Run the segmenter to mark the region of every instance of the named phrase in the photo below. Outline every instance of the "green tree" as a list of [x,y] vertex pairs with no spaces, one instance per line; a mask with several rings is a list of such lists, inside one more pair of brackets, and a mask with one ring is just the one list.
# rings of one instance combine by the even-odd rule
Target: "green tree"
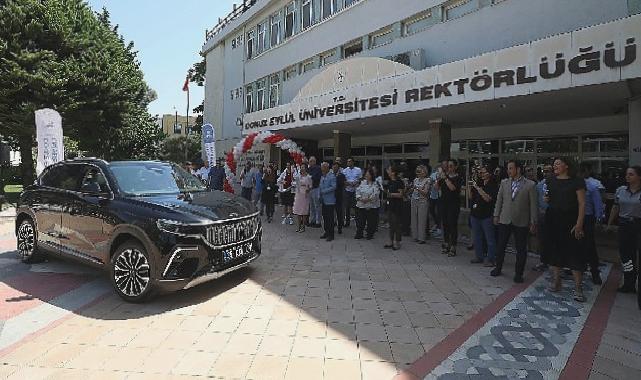
[[106,159],[155,157],[159,143],[164,136],[147,111],[148,104],[157,95],[145,83],[133,43],[125,43],[116,26],[112,27],[107,10],[95,14],[83,0],[0,0],[0,105],[0,132],[21,151],[24,183],[32,182],[34,165],[30,153],[35,143],[34,110],[47,107],[55,109],[62,114],[64,135],[78,142],[78,149]]
[[[204,86],[205,82],[206,61],[204,57],[201,61],[196,63],[190,68],[188,72],[191,83],[195,83],[197,86],[202,87]],[[197,107],[193,108],[192,112],[196,115],[196,121],[192,131],[199,133],[202,131],[203,120],[204,104],[204,99]]]
[[168,137],[161,143],[159,158],[163,160],[177,163],[181,163],[185,161],[194,161],[200,158],[201,143],[200,139],[200,135],[194,134],[187,136]]

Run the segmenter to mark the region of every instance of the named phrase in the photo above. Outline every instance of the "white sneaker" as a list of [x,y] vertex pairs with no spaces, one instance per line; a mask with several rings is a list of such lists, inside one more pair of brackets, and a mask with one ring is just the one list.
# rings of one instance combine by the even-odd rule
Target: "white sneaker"
[[283,225],[285,225],[287,223],[288,219],[284,217],[283,216],[281,223]]
[[288,223],[289,225],[293,225],[294,223],[294,221],[292,217],[290,217],[292,216],[288,217]]

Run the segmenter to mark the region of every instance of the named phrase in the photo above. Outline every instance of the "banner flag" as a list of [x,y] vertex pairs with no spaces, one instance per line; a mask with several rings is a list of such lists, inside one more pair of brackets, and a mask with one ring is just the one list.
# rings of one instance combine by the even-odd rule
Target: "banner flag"
[[202,128],[202,132],[203,146],[204,150],[207,160],[211,166],[215,165],[216,161],[215,134],[214,127],[210,124],[205,124]]
[[48,166],[58,162],[64,160],[64,153],[62,119],[60,115],[57,111],[50,109],[41,109],[35,111],[36,132],[37,142],[37,159],[36,172],[38,176]]

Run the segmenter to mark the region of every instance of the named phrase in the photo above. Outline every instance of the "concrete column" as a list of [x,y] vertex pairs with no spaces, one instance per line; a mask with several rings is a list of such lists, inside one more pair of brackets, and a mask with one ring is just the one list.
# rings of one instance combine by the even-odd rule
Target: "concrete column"
[[444,123],[442,119],[434,119],[428,121],[429,151],[429,163],[433,168],[437,166],[439,162],[450,157],[451,135],[451,130],[450,126]]
[[345,164],[347,159],[351,154],[351,135],[347,133],[341,132],[337,130],[333,130],[334,144],[334,157],[341,157],[343,165]]
[[637,97],[637,98],[628,102],[628,118],[629,140],[629,159],[630,165],[641,165],[641,97]]

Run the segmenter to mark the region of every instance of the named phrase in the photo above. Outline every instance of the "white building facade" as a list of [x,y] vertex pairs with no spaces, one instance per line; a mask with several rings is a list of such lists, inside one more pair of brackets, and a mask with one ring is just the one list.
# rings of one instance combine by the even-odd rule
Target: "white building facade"
[[[637,43],[641,42],[641,0],[288,0],[247,1],[208,34],[202,50],[207,62],[204,119],[215,127],[218,153],[228,150],[244,135],[265,130],[277,131],[298,140],[306,151],[329,160],[337,156],[352,156],[359,162],[371,162],[379,166],[398,160],[433,164],[444,157],[458,158],[466,165],[480,159],[499,165],[510,159],[520,159],[536,167],[561,154],[592,163],[595,171],[608,175],[619,172],[630,163],[641,164],[641,60]],[[279,161],[273,150],[259,149],[253,159]]]

